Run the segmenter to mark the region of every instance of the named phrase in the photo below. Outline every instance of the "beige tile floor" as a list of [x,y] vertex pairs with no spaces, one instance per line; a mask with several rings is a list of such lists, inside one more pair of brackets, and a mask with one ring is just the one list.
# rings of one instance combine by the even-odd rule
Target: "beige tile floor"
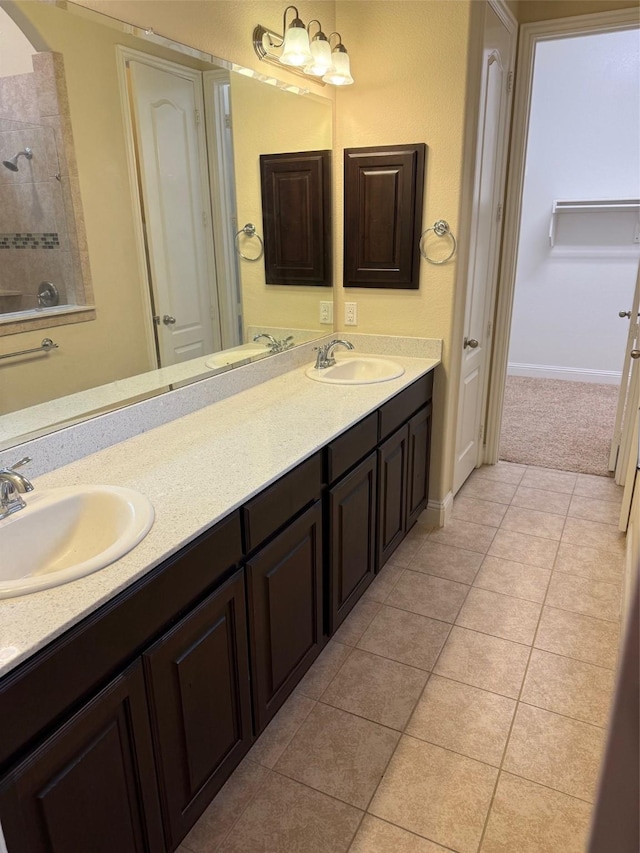
[[604,478],[501,463],[475,472],[456,499],[451,523],[440,530],[417,524],[181,846],[180,853],[443,853],[581,853],[585,847],[615,674],[624,541],[616,526],[621,490]]

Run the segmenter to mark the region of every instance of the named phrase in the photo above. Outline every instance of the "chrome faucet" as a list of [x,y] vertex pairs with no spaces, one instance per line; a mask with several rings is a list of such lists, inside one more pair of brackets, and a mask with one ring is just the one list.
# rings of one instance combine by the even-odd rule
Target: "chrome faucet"
[[279,340],[267,333],[259,333],[254,336],[253,341],[256,342],[263,338],[268,340],[269,342],[267,346],[272,353],[279,353],[285,351],[293,346],[293,334],[284,339]]
[[32,483],[25,477],[15,470],[31,461],[31,457],[24,457],[12,466],[7,468],[0,468],[0,520],[27,506],[21,496],[22,493],[33,491],[34,487]]
[[333,354],[335,347],[339,345],[344,347],[349,350],[355,350],[354,346],[350,341],[339,339],[335,339],[321,347],[314,348],[318,353],[315,365],[315,369],[321,370],[333,366],[336,362]]

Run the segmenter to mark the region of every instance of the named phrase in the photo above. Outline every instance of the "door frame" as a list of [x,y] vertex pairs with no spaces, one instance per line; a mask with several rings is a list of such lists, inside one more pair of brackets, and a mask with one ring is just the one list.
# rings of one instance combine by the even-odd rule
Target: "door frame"
[[570,37],[634,29],[639,26],[637,8],[625,9],[521,25],[516,70],[516,80],[505,206],[505,221],[495,319],[495,334],[493,343],[483,460],[485,464],[495,464],[499,458],[499,449],[515,289],[517,255],[519,243],[526,160],[526,149],[529,131],[535,53],[538,42]]
[[220,319],[222,350],[231,348],[243,343],[242,297],[241,293],[240,270],[234,238],[238,229],[237,225],[235,179],[233,152],[229,153],[227,145],[227,135],[233,135],[233,115],[226,112],[223,91],[225,86],[230,86],[230,72],[225,69],[202,71],[205,106],[204,114],[208,153],[211,209],[217,283],[217,291]]
[[[497,169],[494,181],[494,195],[492,200],[496,205],[496,216],[498,223],[492,238],[491,280],[485,292],[483,328],[488,344],[486,348],[484,375],[480,392],[480,399],[474,415],[480,430],[474,468],[480,467],[484,460],[483,436],[486,432],[486,415],[492,352],[493,323],[501,250],[502,230],[501,223],[506,187],[509,138],[513,97],[512,84],[517,54],[518,22],[503,0],[486,0],[483,24],[483,38],[479,48],[484,69],[485,31],[486,9],[491,8],[509,34],[510,41],[509,56],[509,84],[505,109],[504,122],[496,139],[497,152],[496,161]],[[457,483],[458,459],[458,438],[463,412],[460,404],[463,379],[463,356],[462,351],[463,337],[467,332],[468,317],[472,296],[472,286],[475,270],[477,247],[476,239],[480,220],[478,195],[481,181],[481,160],[480,135],[487,129],[482,114],[484,89],[484,76],[477,94],[477,106],[474,114],[475,128],[473,140],[473,168],[471,178],[471,196],[469,200],[471,211],[467,255],[465,261],[465,280],[464,303],[461,309],[462,332],[459,341],[459,367],[456,394],[457,415],[453,446],[452,492],[456,493],[463,483]]]

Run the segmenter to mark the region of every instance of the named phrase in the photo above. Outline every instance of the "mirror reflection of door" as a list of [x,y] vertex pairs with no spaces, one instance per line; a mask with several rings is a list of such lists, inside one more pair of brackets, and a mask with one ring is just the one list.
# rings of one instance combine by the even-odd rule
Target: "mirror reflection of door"
[[158,362],[161,367],[185,361],[220,350],[222,346],[221,314],[214,249],[201,72],[172,63],[143,57],[127,60],[127,82],[132,121],[138,179]]

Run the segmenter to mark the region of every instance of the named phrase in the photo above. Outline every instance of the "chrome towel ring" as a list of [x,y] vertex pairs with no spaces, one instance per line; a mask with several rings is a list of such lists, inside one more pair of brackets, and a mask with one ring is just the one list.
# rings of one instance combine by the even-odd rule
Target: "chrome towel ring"
[[[457,245],[456,239],[450,229],[449,225],[446,221],[441,219],[436,221],[432,227],[426,229],[420,237],[419,246],[420,253],[425,260],[434,265],[440,265],[445,263],[453,257],[456,251]],[[423,245],[426,235],[430,232],[434,232],[438,237],[447,236],[452,240],[452,246],[449,255],[439,260],[432,259],[427,254]]]
[[[252,223],[248,223],[235,234],[235,242],[236,250],[242,259],[252,262],[260,260],[264,253],[264,244],[262,239],[256,231],[255,227]],[[260,247],[258,255],[254,257],[249,257],[243,254],[239,246],[239,238],[241,233],[250,238],[256,237],[260,244]]]

